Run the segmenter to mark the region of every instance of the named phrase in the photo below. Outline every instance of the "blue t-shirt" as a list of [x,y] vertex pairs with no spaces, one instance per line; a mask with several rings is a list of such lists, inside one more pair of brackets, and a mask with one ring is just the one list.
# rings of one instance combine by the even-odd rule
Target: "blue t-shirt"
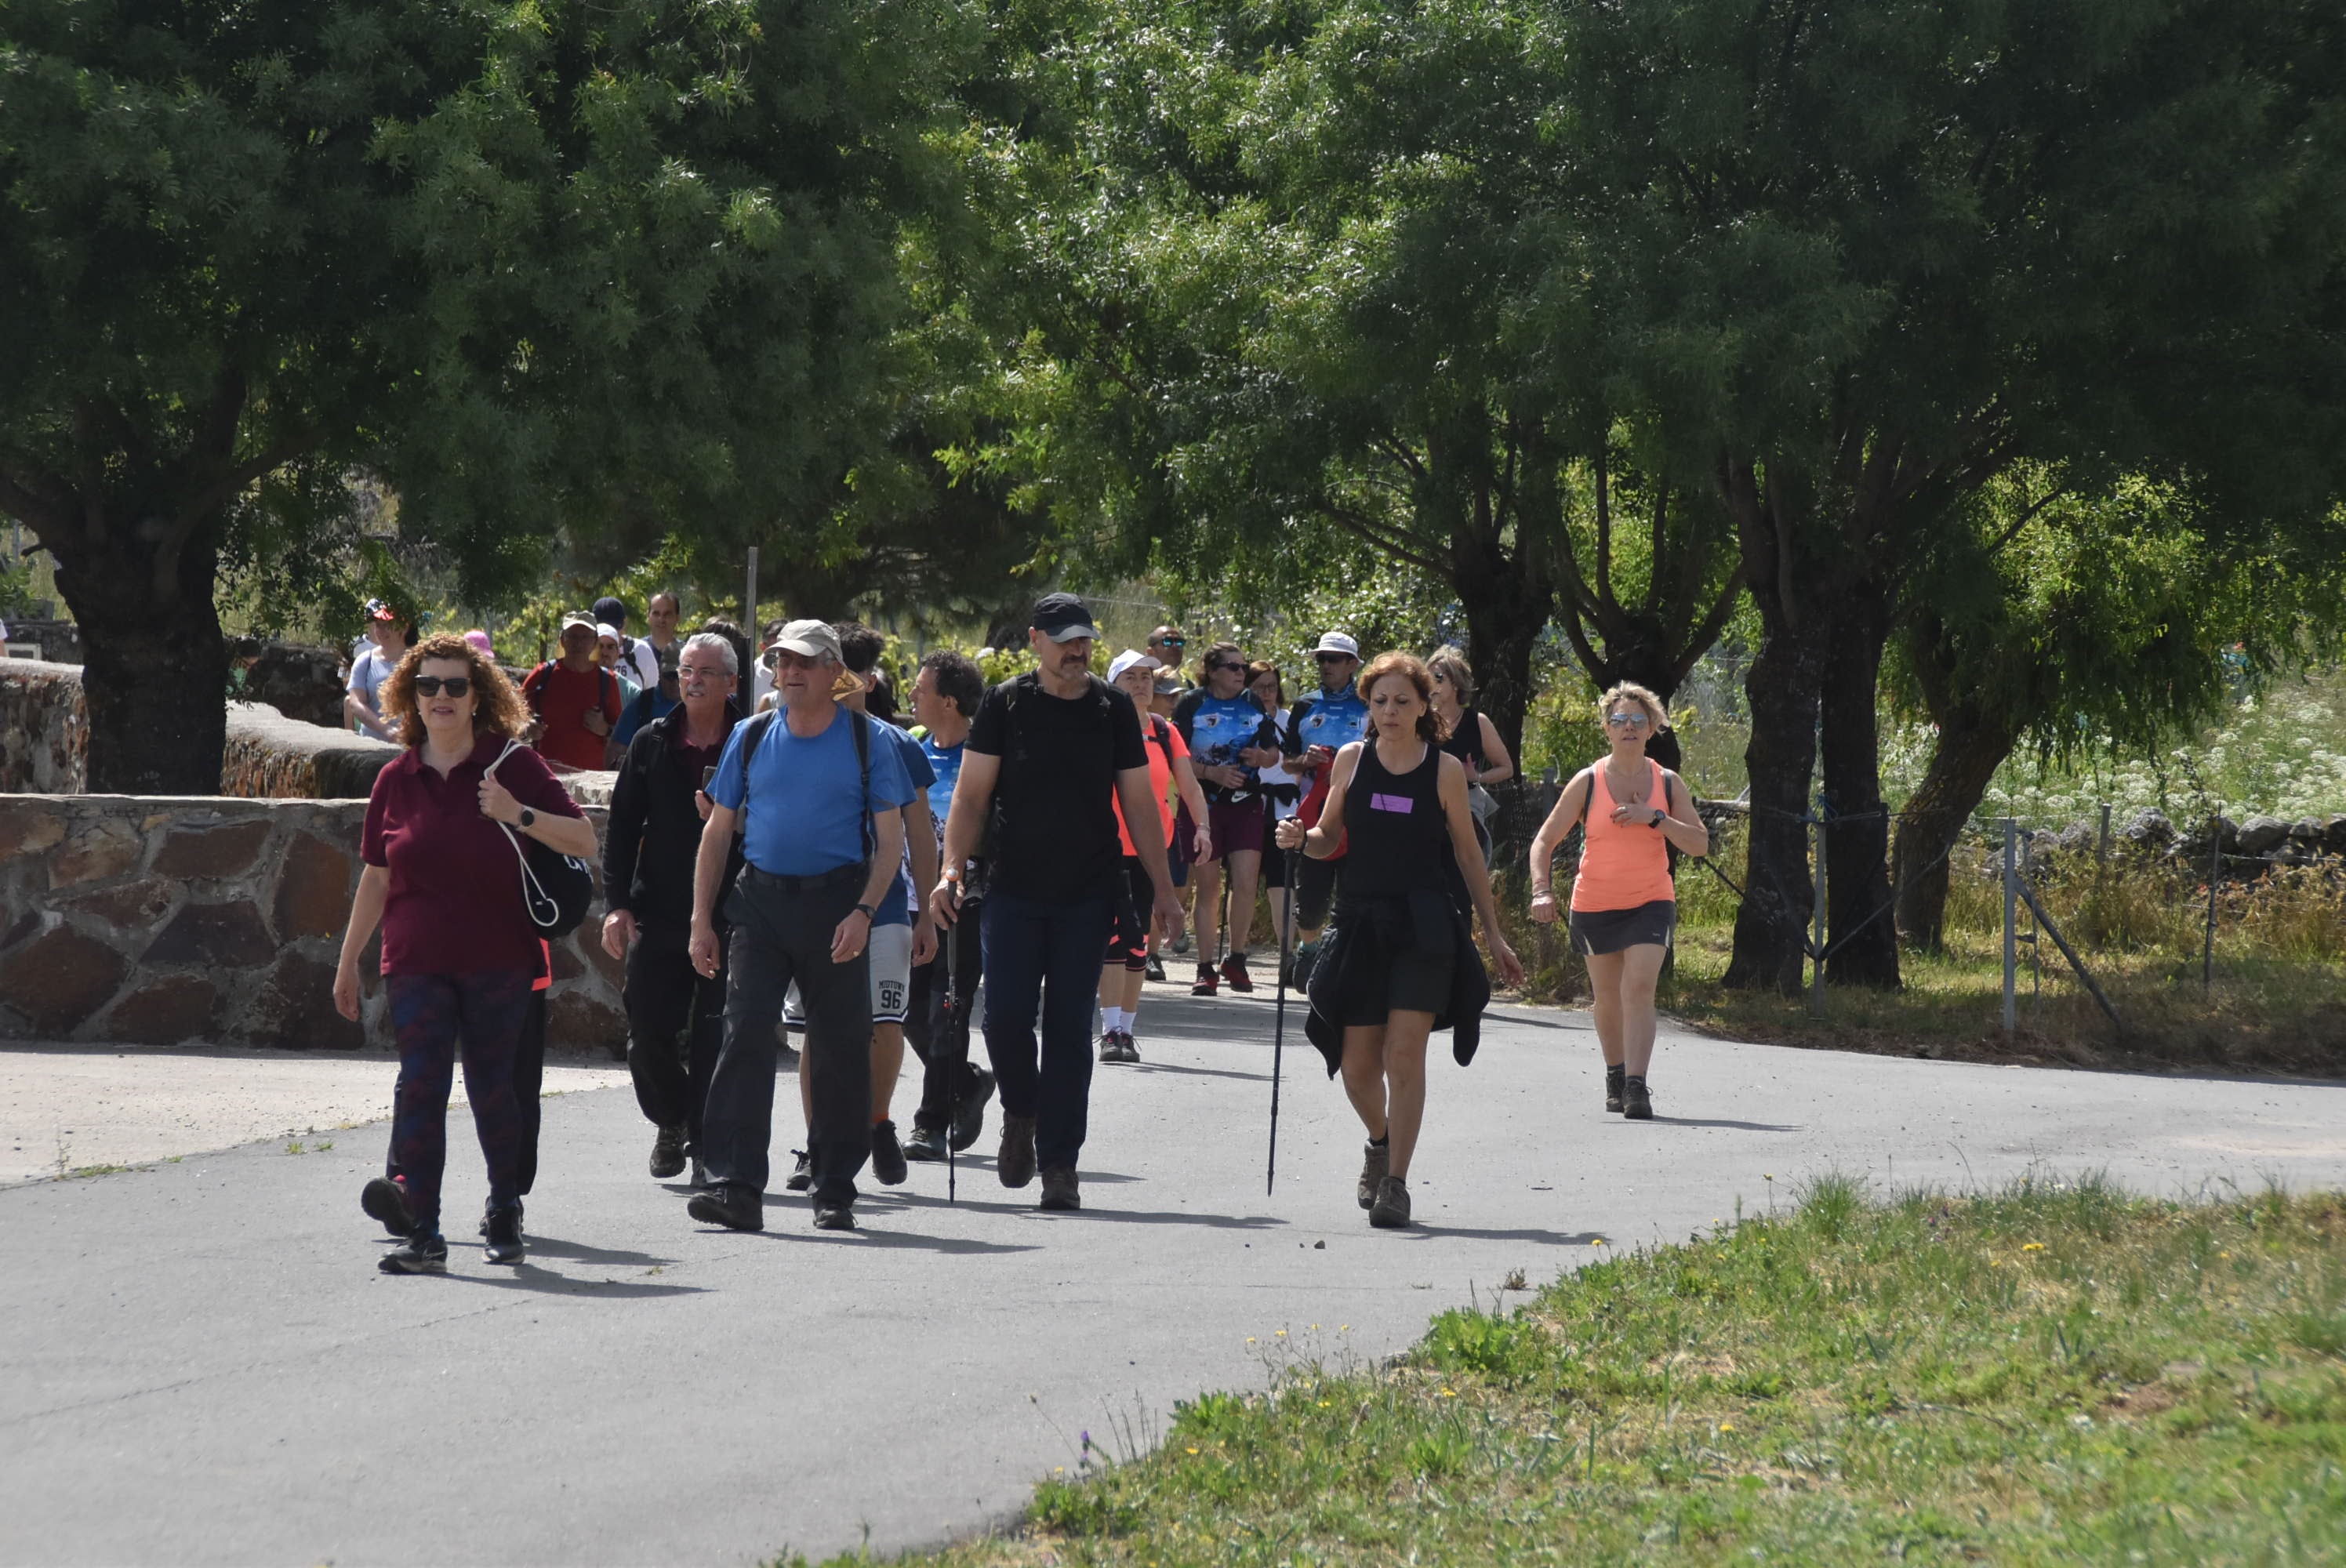
[[613,739],[620,748],[625,748],[642,726],[660,718],[676,707],[679,699],[666,697],[654,687],[626,704],[620,719],[614,731]]
[[938,745],[933,736],[924,734],[920,742],[923,757],[930,768],[933,779],[929,788],[929,804],[940,848],[963,761],[964,748],[960,744],[947,748]]
[[[896,751],[913,791],[932,791],[934,777],[922,743],[904,731],[883,721],[873,719],[875,752],[884,744]],[[911,925],[918,897],[913,880],[909,835],[902,855],[900,872],[892,895],[882,899],[873,926]]]
[[1321,745],[1334,751],[1352,742],[1366,738],[1370,726],[1369,708],[1354,687],[1349,687],[1334,696],[1322,691],[1311,699],[1292,734],[1295,741],[1304,750]]
[[[1195,765],[1241,766],[1238,752],[1264,743],[1268,718],[1259,700],[1244,691],[1234,697],[1221,699],[1201,690],[1194,705],[1186,699],[1176,708],[1175,720],[1181,724]],[[1243,793],[1255,784],[1257,769],[1245,768],[1245,780],[1235,792]],[[1229,793],[1215,787],[1213,794]]]
[[[851,723],[876,723],[842,708],[821,734],[807,738],[791,734],[786,715],[778,711],[750,765],[747,798],[750,806],[743,850],[750,863],[774,876],[814,876],[864,860],[863,793]],[[901,808],[913,797],[899,748],[874,729],[870,748],[870,802],[874,811]],[[744,805],[740,754],[750,723],[735,725],[718,764],[711,799],[730,810]]]

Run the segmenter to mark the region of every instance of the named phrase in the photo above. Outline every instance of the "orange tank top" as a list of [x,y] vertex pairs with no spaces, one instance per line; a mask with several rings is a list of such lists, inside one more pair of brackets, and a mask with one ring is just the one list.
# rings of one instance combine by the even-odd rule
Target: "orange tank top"
[[[1668,866],[1666,841],[1660,830],[1636,821],[1627,825],[1615,823],[1611,815],[1617,804],[1606,779],[1606,768],[1602,761],[1590,769],[1590,792],[1584,820],[1585,842],[1568,907],[1583,912],[1625,910],[1657,901],[1674,901],[1675,891]],[[1647,759],[1653,780],[1647,802],[1658,809],[1664,805],[1662,771],[1658,762]]]

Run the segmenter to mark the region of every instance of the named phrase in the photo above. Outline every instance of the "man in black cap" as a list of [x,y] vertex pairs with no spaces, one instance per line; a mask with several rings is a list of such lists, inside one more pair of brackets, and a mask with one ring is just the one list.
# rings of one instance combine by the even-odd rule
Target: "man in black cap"
[[1130,697],[1091,674],[1087,664],[1098,636],[1086,606],[1072,595],[1054,593],[1036,602],[1028,636],[1039,667],[988,691],[971,727],[949,816],[941,877],[931,897],[932,912],[945,925],[957,917],[961,871],[984,838],[991,872],[983,914],[986,1047],[997,1077],[1005,1118],[996,1171],[1005,1186],[1022,1187],[1042,1172],[1041,1208],[1064,1211],[1081,1207],[1076,1164],[1086,1132],[1092,1008],[1124,851],[1113,802],[1120,799],[1137,854],[1156,887],[1156,929],[1168,941],[1181,928],[1137,709]]

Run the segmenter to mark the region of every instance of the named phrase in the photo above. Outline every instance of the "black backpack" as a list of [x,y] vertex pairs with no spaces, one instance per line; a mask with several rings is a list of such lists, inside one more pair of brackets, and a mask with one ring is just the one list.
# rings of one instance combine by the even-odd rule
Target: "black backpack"
[[[862,830],[864,859],[868,861],[876,846],[876,834],[871,800],[870,778],[870,726],[876,721],[852,709],[845,709],[854,722],[852,734],[860,769],[862,799]],[[752,757],[781,713],[779,708],[768,708],[746,721],[739,766],[742,802],[734,824],[737,835],[745,834],[750,805],[749,771]]]

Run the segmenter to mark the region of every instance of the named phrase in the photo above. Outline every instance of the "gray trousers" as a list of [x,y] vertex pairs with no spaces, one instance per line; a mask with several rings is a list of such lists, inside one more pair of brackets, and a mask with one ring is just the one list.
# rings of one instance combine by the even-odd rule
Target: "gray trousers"
[[702,1129],[702,1159],[710,1182],[762,1194],[768,1180],[780,1021],[786,992],[796,983],[808,1021],[809,1044],[799,1070],[809,1076],[812,1115],[808,1141],[814,1197],[819,1201],[847,1204],[856,1196],[854,1178],[870,1155],[872,1103],[868,1050],[872,1031],[868,952],[839,964],[829,956],[834,930],[854,907],[868,871],[860,865],[815,878],[784,878],[745,867],[724,909],[730,924],[723,1044],[710,1080]]

